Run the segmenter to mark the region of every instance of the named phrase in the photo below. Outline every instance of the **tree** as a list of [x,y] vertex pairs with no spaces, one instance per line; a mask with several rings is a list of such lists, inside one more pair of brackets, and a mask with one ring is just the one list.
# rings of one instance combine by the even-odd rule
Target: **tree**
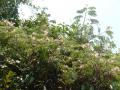
[[[111,90],[111,88],[115,88],[119,90],[119,76],[120,78],[119,72],[120,68],[118,63],[119,61],[119,56],[117,57],[112,53],[103,52],[106,56],[101,55],[101,57],[96,56],[96,51],[99,51],[99,49],[96,50],[94,46],[100,45],[99,44],[100,41],[104,45],[106,45],[105,41],[100,37],[108,38],[111,40],[112,31],[110,33],[110,26],[107,31],[108,36],[99,35],[95,35],[93,32],[94,28],[91,29],[92,25],[88,19],[83,17],[84,23],[78,19],[75,20],[72,25],[61,24],[57,24],[54,22],[50,22],[48,18],[49,15],[43,10],[38,14],[36,19],[32,20],[27,20],[23,22],[21,27],[17,27],[11,26],[9,21],[5,22],[1,21],[0,24],[0,89],[5,90],[44,90],[45,86],[49,90]],[[88,14],[88,10],[84,12],[84,9],[78,11],[86,17]],[[91,39],[95,41],[95,45],[91,45]],[[96,38],[98,38],[98,44],[96,40]],[[88,6],[85,10],[90,8]],[[112,47],[108,49],[112,50]],[[89,47],[90,44],[92,47]],[[101,49],[104,50],[104,48]]]
[[[96,13],[96,8],[94,7],[86,7],[82,9],[77,11],[77,15],[78,14],[74,19],[74,21],[71,26],[72,26],[72,28],[70,32],[71,36],[80,43],[83,44],[89,44],[89,48],[90,46],[95,51],[99,53],[99,55],[105,53],[111,53],[112,48],[115,48],[115,45],[113,39],[113,33],[110,26],[107,28],[105,32],[101,32],[101,30],[99,26],[99,22],[96,18],[97,14]],[[95,30],[99,32],[95,33],[94,31],[94,28],[95,24],[98,29]]]
[[18,23],[19,17],[18,8],[20,3],[28,3],[28,0],[0,0],[0,20],[4,20],[5,19],[11,21],[17,25]]

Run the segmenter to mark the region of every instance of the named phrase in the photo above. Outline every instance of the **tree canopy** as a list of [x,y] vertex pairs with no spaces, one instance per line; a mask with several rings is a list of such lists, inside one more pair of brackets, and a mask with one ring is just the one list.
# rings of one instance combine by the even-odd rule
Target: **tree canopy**
[[28,0],[0,0],[0,20],[6,19],[13,22],[17,24],[17,23],[19,19],[18,6],[19,8],[20,3],[27,3],[30,1]]
[[[105,32],[102,34],[99,25],[99,21],[95,17],[97,16],[95,7],[86,7],[77,11],[77,15],[74,19],[72,25],[62,24],[58,24],[53,21],[48,19],[49,15],[43,10],[37,14],[37,18],[33,20],[27,20],[20,23],[19,27],[15,27],[9,20],[1,20],[0,23],[0,90],[46,90],[44,89],[51,90],[120,90],[120,64],[119,60],[120,54],[112,54],[112,50],[115,46],[113,39],[111,27],[107,27]],[[95,25],[99,28],[97,29],[98,33],[94,33],[95,29],[93,25]],[[12,17],[7,17],[10,18]]]

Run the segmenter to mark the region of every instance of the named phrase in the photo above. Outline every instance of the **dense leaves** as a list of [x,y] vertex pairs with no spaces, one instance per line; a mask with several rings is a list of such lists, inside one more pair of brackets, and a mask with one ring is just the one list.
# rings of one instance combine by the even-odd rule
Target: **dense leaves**
[[6,19],[16,24],[14,25],[17,26],[18,26],[19,18],[18,8],[21,3],[26,3],[30,0],[0,0],[0,20],[2,20]]
[[120,71],[119,66],[119,55],[114,55],[111,50],[115,47],[112,37],[112,32],[108,26],[106,33],[102,35],[98,29],[98,34],[95,34],[93,24],[98,26],[98,21],[94,17],[96,16],[95,7],[87,7],[78,11],[78,16],[74,18],[74,22],[70,25],[62,24],[57,24],[54,22],[49,21],[48,16],[49,16],[44,10],[39,14],[35,20],[27,20],[23,22],[20,27],[14,27],[9,21],[5,20],[0,22],[0,90],[46,90],[44,89],[51,90],[112,90],[112,89],[116,90],[120,90],[120,84],[119,75]]

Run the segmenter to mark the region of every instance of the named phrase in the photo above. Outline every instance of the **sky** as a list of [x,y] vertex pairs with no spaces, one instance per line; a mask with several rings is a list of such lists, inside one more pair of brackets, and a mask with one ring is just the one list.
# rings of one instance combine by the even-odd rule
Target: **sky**
[[[119,24],[120,18],[120,0],[34,0],[33,4],[37,5],[41,7],[47,7],[48,9],[48,13],[52,14],[50,19],[52,19],[56,20],[56,21],[61,23],[64,22],[68,24],[72,22],[73,17],[76,15],[76,11],[81,9],[83,7],[87,5],[90,6],[95,6],[96,8],[98,20],[100,21],[100,25],[102,30],[105,30],[107,26],[111,26],[114,33],[114,40],[117,46],[117,48],[120,48],[120,22]],[[21,10],[22,9],[25,9],[21,12],[27,12],[27,14],[23,14],[24,18],[28,18],[31,14],[31,12],[28,6],[22,6]],[[115,51],[118,49],[114,50]]]

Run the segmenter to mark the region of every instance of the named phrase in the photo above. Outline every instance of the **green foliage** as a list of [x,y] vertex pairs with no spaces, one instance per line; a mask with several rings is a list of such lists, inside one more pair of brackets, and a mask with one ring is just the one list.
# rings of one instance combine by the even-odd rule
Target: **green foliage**
[[95,34],[93,24],[98,25],[99,22],[93,18],[96,16],[95,7],[86,7],[78,11],[78,16],[74,20],[72,25],[61,24],[57,24],[48,20],[48,14],[44,10],[39,14],[35,20],[27,20],[22,23],[20,27],[15,27],[8,21],[1,21],[0,24],[0,90],[44,90],[45,86],[49,90],[106,90],[119,90],[120,88],[119,84],[120,84],[119,76],[120,70],[119,59],[119,55],[115,55],[110,51],[114,47],[114,43],[112,39],[112,31],[107,29],[105,35],[102,35],[98,29],[98,34]]
[[21,3],[26,3],[29,1],[27,0],[0,0],[0,20],[8,20],[16,24],[14,25],[17,26],[18,26],[19,22],[19,17],[18,8]]

